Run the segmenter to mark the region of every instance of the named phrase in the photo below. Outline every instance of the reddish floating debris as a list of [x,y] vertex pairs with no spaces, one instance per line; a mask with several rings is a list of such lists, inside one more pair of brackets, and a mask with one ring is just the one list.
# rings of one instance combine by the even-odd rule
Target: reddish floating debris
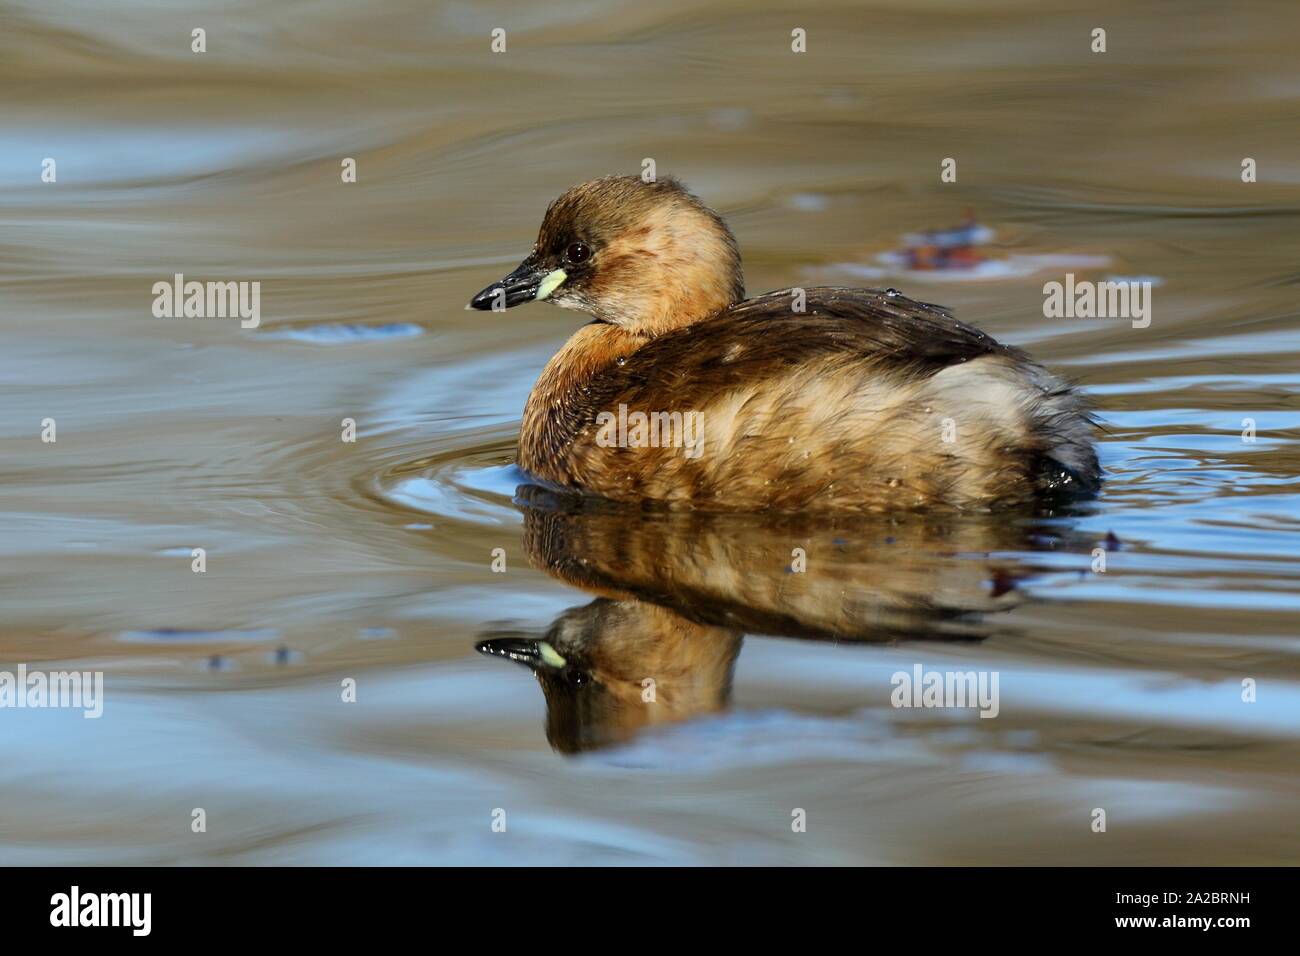
[[943,271],[972,269],[985,262],[986,258],[978,248],[994,238],[992,230],[977,223],[972,212],[968,210],[962,223],[955,227],[912,234],[905,237],[905,247],[899,251],[909,269],[921,271]]

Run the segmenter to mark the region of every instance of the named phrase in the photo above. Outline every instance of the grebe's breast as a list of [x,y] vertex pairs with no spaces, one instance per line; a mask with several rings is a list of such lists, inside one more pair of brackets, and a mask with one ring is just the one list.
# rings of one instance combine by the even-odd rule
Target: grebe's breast
[[540,478],[618,500],[653,500],[708,510],[874,510],[941,505],[976,507],[1032,498],[1045,480],[1090,486],[1098,475],[1084,399],[1020,353],[935,307],[890,292],[808,288],[801,298],[791,289],[747,300],[714,317],[617,354],[577,370],[583,349],[556,356],[530,399],[522,434],[520,465]]

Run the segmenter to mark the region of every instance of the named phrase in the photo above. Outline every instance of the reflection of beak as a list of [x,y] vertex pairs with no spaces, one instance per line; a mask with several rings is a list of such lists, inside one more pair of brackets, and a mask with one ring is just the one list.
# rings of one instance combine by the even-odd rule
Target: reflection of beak
[[535,671],[545,668],[563,668],[567,661],[546,641],[518,638],[495,638],[477,643],[476,650],[486,655],[503,657],[524,665]]
[[513,272],[479,292],[470,302],[466,308],[477,310],[497,310],[511,307],[535,300],[540,301],[545,299],[568,278],[563,269],[549,270],[531,255],[521,263]]

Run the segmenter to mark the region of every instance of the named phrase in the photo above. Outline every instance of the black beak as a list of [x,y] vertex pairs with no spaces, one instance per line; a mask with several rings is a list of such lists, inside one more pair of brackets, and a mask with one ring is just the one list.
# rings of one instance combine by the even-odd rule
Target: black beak
[[474,296],[467,307],[476,310],[497,310],[514,307],[534,300],[538,292],[540,284],[550,271],[534,256],[529,256],[513,271],[502,279],[484,289]]
[[495,638],[477,643],[474,649],[486,655],[503,657],[528,667],[533,670],[538,670],[544,665],[538,641],[533,639],[517,638]]

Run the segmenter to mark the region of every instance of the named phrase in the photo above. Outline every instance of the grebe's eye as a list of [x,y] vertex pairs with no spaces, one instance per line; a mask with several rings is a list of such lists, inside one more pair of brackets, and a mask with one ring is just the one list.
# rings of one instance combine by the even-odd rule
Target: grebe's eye
[[568,262],[575,265],[580,264],[588,260],[591,256],[591,249],[587,244],[581,241],[575,241],[568,246],[565,253],[565,257]]

